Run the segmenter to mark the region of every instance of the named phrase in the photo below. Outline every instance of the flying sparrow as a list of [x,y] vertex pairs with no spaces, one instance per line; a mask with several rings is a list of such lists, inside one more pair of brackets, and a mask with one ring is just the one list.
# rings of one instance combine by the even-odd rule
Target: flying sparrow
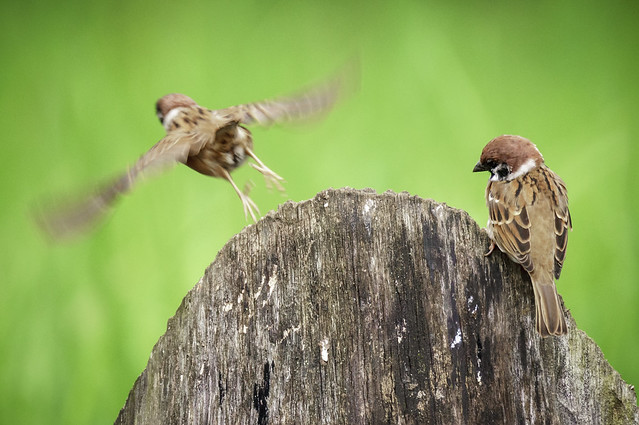
[[493,251],[495,245],[512,260],[522,265],[529,274],[533,285],[536,309],[536,328],[542,337],[565,334],[567,330],[563,312],[554,281],[560,277],[567,246],[567,229],[572,229],[565,184],[560,177],[546,166],[542,155],[533,143],[521,136],[505,135],[491,140],[483,149],[479,162],[475,165],[473,172],[490,171],[491,175],[486,190],[486,200],[490,216],[486,230],[492,242],[487,256]]
[[119,196],[129,191],[141,175],[160,170],[177,163],[182,163],[204,175],[223,178],[231,184],[242,202],[246,219],[250,213],[253,220],[257,222],[255,211],[259,212],[255,203],[237,187],[230,174],[233,170],[241,165],[250,157],[255,161],[251,166],[264,175],[267,185],[273,184],[282,191],[281,183],[283,179],[264,164],[254,153],[251,133],[244,125],[257,125],[266,126],[271,124],[312,118],[328,111],[342,93],[343,75],[339,76],[308,91],[290,97],[240,105],[218,110],[212,110],[201,106],[185,94],[169,94],[159,99],[156,104],[157,115],[166,131],[166,136],[158,142],[121,176],[109,182],[82,199],[38,216],[37,220],[46,232],[55,239],[66,237],[83,231],[99,220],[113,205]]

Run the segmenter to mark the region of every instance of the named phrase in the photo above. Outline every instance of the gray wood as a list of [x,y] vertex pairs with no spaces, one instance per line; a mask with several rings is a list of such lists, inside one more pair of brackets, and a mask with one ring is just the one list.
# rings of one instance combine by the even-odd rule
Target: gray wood
[[[527,273],[497,250],[489,257],[484,257],[490,241],[466,212],[403,193],[342,189],[322,191],[314,199],[299,203],[289,202],[229,240],[195,287],[188,293],[153,350],[146,368],[135,384],[115,424],[347,424],[386,423],[409,424],[639,424],[635,392],[606,361],[597,345],[567,315],[568,335],[541,339],[534,329],[533,291]],[[577,267],[568,258],[566,267]]]

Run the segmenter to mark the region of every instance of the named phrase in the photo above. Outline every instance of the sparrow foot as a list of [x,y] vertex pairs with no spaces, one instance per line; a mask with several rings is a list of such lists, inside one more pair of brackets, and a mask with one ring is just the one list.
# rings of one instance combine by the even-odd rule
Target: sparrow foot
[[249,165],[258,171],[263,174],[266,184],[267,189],[271,189],[274,187],[281,192],[285,192],[285,189],[281,183],[285,180],[283,178],[275,173],[267,167],[263,167],[252,163]]
[[256,224],[257,220],[255,212],[259,215],[261,214],[257,206],[251,198],[247,195],[241,194],[240,198],[241,198],[243,205],[244,210],[245,218],[248,222],[248,214],[250,213],[252,219]]
[[232,186],[236,192],[242,202],[243,207],[246,221],[248,221],[248,215],[249,213],[256,224],[257,220],[255,212],[259,215],[261,214],[257,206],[252,199],[248,196],[248,192],[249,192],[251,188],[250,184],[245,187],[245,193],[239,190],[239,189],[227,171],[223,169],[222,177],[226,179]]
[[495,246],[495,243],[493,242],[491,242],[488,252],[487,251],[484,255],[484,257],[487,257],[491,255],[494,250]]
[[263,174],[265,179],[267,188],[271,189],[274,185],[279,191],[284,192],[285,190],[281,183],[279,183],[284,181],[284,179],[269,168],[249,149],[247,149],[247,154],[257,162],[257,164],[249,164],[256,170]]

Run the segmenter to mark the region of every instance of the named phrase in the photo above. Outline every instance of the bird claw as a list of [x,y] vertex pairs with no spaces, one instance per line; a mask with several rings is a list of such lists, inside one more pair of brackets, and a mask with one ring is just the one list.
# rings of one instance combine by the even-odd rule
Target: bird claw
[[487,257],[491,255],[495,247],[495,244],[492,240],[488,252],[487,251],[484,255],[484,257]]
[[228,172],[224,169],[222,169],[222,177],[226,179],[230,183],[241,200],[243,207],[246,221],[248,221],[248,215],[250,214],[254,222],[257,223],[257,219],[255,214],[255,210],[260,216],[261,214],[257,206],[254,202],[248,195],[248,193],[252,187],[250,183],[244,186],[244,191],[240,191]]
[[248,222],[248,214],[250,214],[254,222],[257,223],[257,219],[255,213],[256,210],[258,215],[261,215],[259,209],[252,199],[246,194],[241,193],[240,197],[242,202],[245,216],[245,218]]
[[262,163],[261,165],[250,163],[250,166],[257,170],[264,176],[267,189],[271,189],[274,187],[281,192],[284,192],[285,190],[283,186],[280,182],[286,181],[280,176],[267,167]]
[[247,149],[247,154],[258,164],[250,163],[251,166],[262,174],[263,174],[265,179],[267,188],[271,189],[274,185],[279,191],[284,192],[285,190],[283,186],[279,183],[284,181],[284,179],[269,168],[249,149]]

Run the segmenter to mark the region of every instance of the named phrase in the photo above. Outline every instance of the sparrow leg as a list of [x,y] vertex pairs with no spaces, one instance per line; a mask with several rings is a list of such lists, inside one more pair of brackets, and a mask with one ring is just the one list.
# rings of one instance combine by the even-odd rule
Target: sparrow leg
[[280,182],[285,180],[280,176],[267,167],[250,149],[246,149],[247,154],[257,162],[257,165],[252,163],[250,165],[255,169],[264,175],[266,182],[267,187],[271,188],[273,184],[279,191],[284,192],[285,190]]
[[485,253],[484,256],[487,257],[491,255],[495,247],[495,245],[494,241],[491,241],[491,243],[488,252]]
[[226,169],[222,169],[222,177],[226,179],[231,184],[241,200],[243,205],[245,215],[245,219],[248,221],[249,212],[254,222],[257,222],[256,216],[254,210],[259,214],[260,214],[259,210],[256,204],[252,201],[248,195],[239,190],[239,189],[232,179],[230,175]]

